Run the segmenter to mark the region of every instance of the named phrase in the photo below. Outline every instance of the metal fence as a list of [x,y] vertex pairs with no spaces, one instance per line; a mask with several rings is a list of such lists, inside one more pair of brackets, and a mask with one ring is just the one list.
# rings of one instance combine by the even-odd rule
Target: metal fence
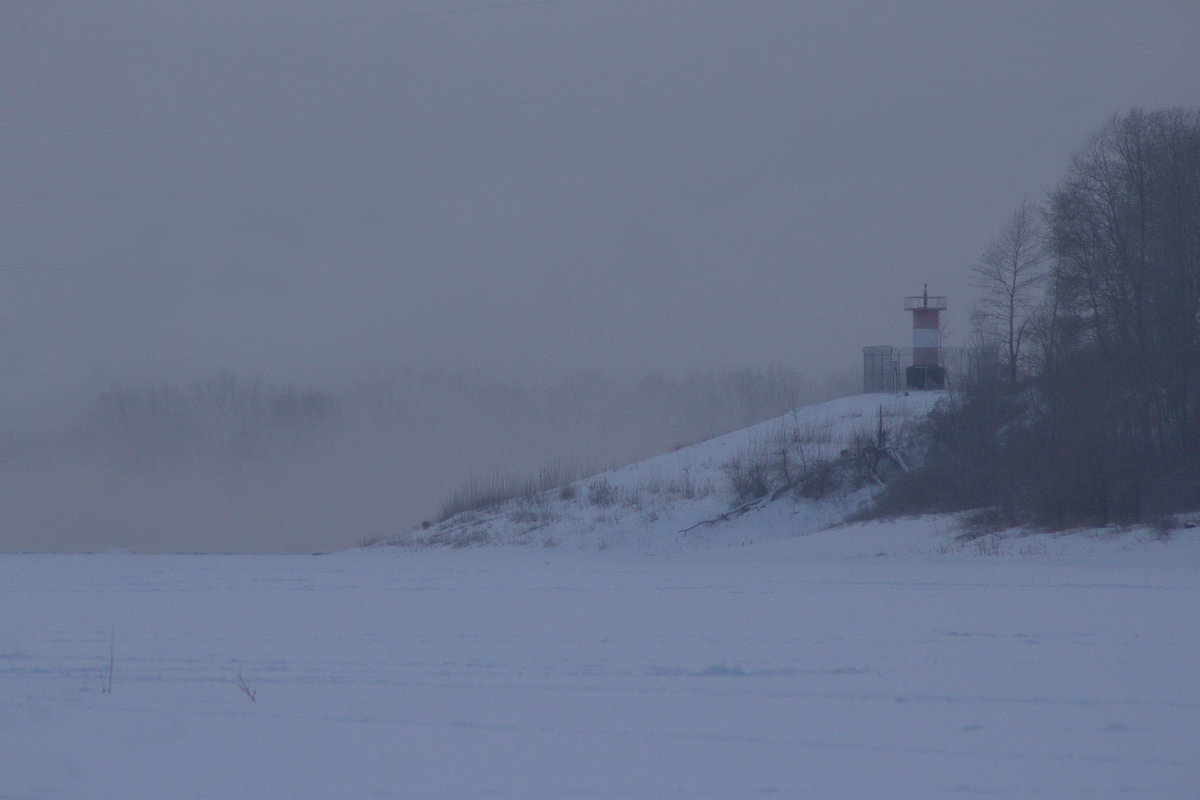
[[906,368],[912,365],[912,348],[900,348],[888,346],[869,346],[863,348],[863,393],[887,392],[892,394],[903,390]]
[[[913,347],[869,346],[863,348],[863,393],[898,393],[906,390],[906,369],[913,365]],[[970,348],[942,347],[940,353],[940,365],[946,369],[947,386],[953,386],[955,382],[968,377],[978,369],[983,357],[977,350]]]

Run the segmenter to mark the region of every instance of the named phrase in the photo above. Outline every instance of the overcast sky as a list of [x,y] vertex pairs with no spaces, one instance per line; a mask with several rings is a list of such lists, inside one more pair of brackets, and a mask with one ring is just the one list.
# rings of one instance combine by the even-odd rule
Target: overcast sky
[[967,268],[1025,194],[1037,199],[1062,173],[1071,152],[1111,114],[1135,106],[1200,105],[1200,3],[1041,0],[868,2],[773,0],[332,0],[325,2],[142,0],[87,2],[5,0],[0,6],[0,388],[11,410],[121,378],[235,371],[288,380],[328,380],[411,362],[543,380],[574,370],[635,371],[784,363],[819,374],[858,367],[863,344],[908,343],[902,296],[929,289],[950,296],[952,325],[961,333],[972,292]]

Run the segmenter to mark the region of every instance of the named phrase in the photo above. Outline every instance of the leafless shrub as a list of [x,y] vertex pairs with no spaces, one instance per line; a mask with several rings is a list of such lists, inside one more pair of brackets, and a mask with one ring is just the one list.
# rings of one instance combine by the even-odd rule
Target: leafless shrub
[[408,530],[393,535],[386,538],[385,542],[388,546],[403,547],[424,547],[429,545],[427,539],[421,537],[417,531],[413,530]]
[[560,462],[544,468],[530,476],[516,477],[496,471],[484,478],[472,478],[450,494],[444,502],[437,518],[440,522],[467,511],[475,511],[494,507],[514,499],[543,500],[542,493],[559,487],[561,493],[571,483],[589,474],[589,470],[579,466],[571,467]]
[[239,671],[235,683],[239,690],[252,702],[256,702],[256,690],[252,688],[243,676],[240,670]]
[[999,506],[992,506],[965,513],[960,519],[960,525],[961,531],[955,538],[960,541],[967,542],[974,541],[988,535],[997,533],[1013,526],[1015,522],[1007,510]]
[[558,514],[553,504],[549,502],[545,492],[537,495],[520,498],[510,503],[509,519],[516,524],[523,526],[528,530],[549,524],[558,518]]
[[1001,538],[995,535],[989,535],[975,540],[974,547],[978,555],[989,556],[998,556],[1003,555],[1005,551]]
[[106,675],[102,679],[101,692],[107,694],[112,692],[115,658],[115,628],[110,630],[110,640],[109,655]]
[[1170,514],[1159,514],[1149,521],[1149,528],[1153,533],[1156,540],[1165,541],[1169,540],[1173,532],[1181,526],[1176,517]]
[[728,459],[723,467],[735,503],[743,503],[777,493],[792,490],[805,497],[816,498],[824,496],[839,483],[838,477],[842,467],[838,459],[815,455],[807,444],[792,440],[789,436],[760,442]]
[[833,421],[828,419],[818,420],[808,420],[802,421],[794,411],[788,429],[787,439],[794,444],[829,444],[835,441],[835,427]]
[[463,549],[468,547],[483,546],[493,543],[493,537],[489,530],[481,525],[462,528],[453,528],[429,539],[429,544],[437,546],[447,546],[457,549]]
[[845,464],[840,460],[821,460],[813,463],[803,472],[796,485],[798,494],[802,497],[813,499],[819,499],[827,496],[842,485],[845,474]]
[[618,496],[618,503],[637,510],[641,510],[646,501],[645,492],[641,486],[626,486],[621,489]]
[[670,479],[659,474],[641,482],[641,487],[648,493],[652,495],[661,495],[669,492],[669,488]]
[[618,498],[618,491],[614,486],[605,479],[598,479],[591,482],[588,486],[588,501],[591,505],[601,507],[609,506],[616,502]]
[[904,453],[912,436],[912,419],[906,414],[886,411],[881,407],[869,423],[864,420],[845,448],[833,420],[807,421],[794,414],[788,424],[728,459],[723,467],[734,502],[740,504],[789,491],[806,498],[822,498],[842,488],[856,488],[870,482],[881,486],[897,474],[908,470]]
[[697,481],[685,467],[683,474],[661,475],[656,475],[644,481],[639,485],[640,489],[651,495],[689,499],[707,496],[712,493],[712,484],[706,482],[702,483]]
[[722,466],[732,492],[735,503],[740,503],[766,496],[772,489],[770,457],[769,451],[760,447],[731,457]]
[[519,507],[510,512],[509,516],[509,520],[514,523],[520,525],[526,525],[535,524],[538,520],[538,514],[534,511],[528,508],[523,508]]

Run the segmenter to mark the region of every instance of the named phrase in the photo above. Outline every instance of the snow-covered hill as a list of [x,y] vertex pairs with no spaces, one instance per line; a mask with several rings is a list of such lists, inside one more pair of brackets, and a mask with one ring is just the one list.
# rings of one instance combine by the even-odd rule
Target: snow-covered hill
[[[602,473],[553,490],[531,494],[456,515],[442,522],[395,536],[387,544],[417,546],[523,545],[596,549],[625,548],[656,552],[787,538],[828,528],[863,506],[874,493],[874,485],[846,485],[825,466],[864,443],[878,443],[881,428],[888,443],[901,446],[916,424],[942,397],[943,393],[930,392],[907,395],[864,394],[800,408],[778,418],[641,462]],[[799,491],[780,491],[783,485],[801,483],[803,474],[828,484],[819,498],[804,498]],[[739,498],[734,483],[739,481],[753,485]],[[769,490],[764,498],[752,489],[755,481]],[[903,461],[902,449],[892,450]]]

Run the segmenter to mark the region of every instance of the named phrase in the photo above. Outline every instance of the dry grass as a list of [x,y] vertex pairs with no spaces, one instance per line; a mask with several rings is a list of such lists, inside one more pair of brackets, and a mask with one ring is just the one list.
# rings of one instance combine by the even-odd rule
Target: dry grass
[[449,495],[443,503],[436,520],[440,523],[464,512],[488,509],[514,499],[534,500],[543,493],[558,488],[561,494],[572,483],[592,473],[590,469],[580,466],[569,466],[561,462],[543,468],[533,475],[515,476],[495,471],[488,476],[471,478]]

